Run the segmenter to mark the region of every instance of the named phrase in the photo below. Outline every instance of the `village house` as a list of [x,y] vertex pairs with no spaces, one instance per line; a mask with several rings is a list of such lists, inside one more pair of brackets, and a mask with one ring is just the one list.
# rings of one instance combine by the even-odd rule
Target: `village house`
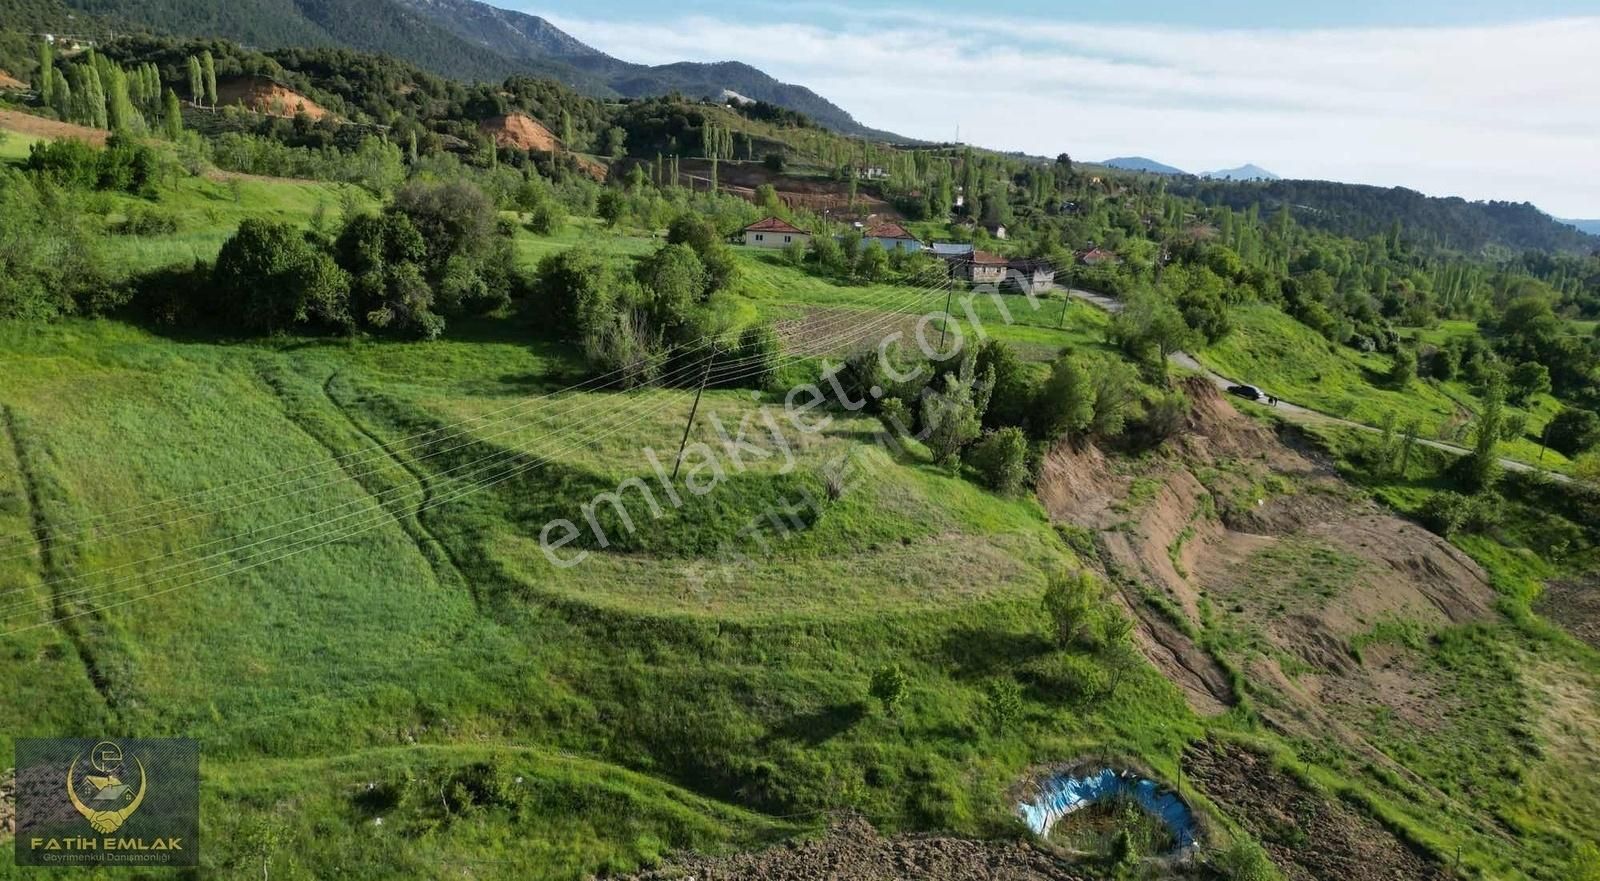
[[792,243],[798,243],[803,246],[808,245],[812,235],[777,217],[769,217],[743,228],[743,241],[745,245],[756,247],[775,248],[783,248]]
[[1054,288],[1055,268],[1048,260],[1030,259],[1012,261],[1007,268],[1007,286],[1013,285],[1025,293],[1044,293]]
[[875,241],[885,250],[901,250],[920,253],[924,247],[920,241],[897,223],[886,222],[865,229],[863,244],[869,244]]
[[1008,234],[1007,229],[1003,224],[996,222],[985,222],[983,227],[992,237],[1001,240],[1005,240]]
[[935,252],[945,261],[952,278],[974,284],[999,284],[1005,280],[1008,261],[1002,256],[974,249],[967,245],[967,250],[943,253]]
[[1097,266],[1108,263],[1113,264],[1119,263],[1120,260],[1115,253],[1101,248],[1096,247],[1081,252],[1077,255],[1079,262],[1087,266]]

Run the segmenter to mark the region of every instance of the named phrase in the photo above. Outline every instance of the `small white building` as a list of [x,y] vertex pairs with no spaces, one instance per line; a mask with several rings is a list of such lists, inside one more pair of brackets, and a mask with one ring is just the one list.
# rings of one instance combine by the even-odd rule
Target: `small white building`
[[783,248],[793,243],[798,243],[802,246],[808,245],[812,235],[777,217],[769,217],[743,228],[743,244],[754,247]]

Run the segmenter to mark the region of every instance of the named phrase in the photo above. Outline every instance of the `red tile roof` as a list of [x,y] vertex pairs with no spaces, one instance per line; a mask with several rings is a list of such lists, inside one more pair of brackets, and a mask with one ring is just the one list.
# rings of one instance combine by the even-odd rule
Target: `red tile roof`
[[916,239],[899,224],[887,222],[868,228],[863,235],[869,238],[902,239]]
[[769,217],[745,227],[744,232],[768,232],[794,234],[809,234],[803,230],[777,217]]
[[1007,259],[1003,256],[980,250],[974,250],[971,255],[972,262],[983,264],[1003,264],[1007,263]]

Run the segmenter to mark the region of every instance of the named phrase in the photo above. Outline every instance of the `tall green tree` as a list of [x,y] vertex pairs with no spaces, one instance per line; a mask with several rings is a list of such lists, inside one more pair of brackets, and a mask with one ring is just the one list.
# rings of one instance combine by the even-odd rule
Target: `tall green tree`
[[50,90],[50,106],[56,112],[57,116],[64,120],[69,119],[72,111],[72,92],[65,75],[58,67],[51,71],[52,84]]
[[1052,441],[1063,437],[1072,438],[1088,429],[1094,418],[1095,389],[1089,375],[1072,355],[1063,355],[1053,364],[1051,374],[1039,391],[1034,408],[1036,434],[1041,440]]
[[165,96],[163,119],[163,124],[166,136],[171,140],[179,140],[183,130],[183,123],[180,102],[174,90],[168,89]]
[[54,73],[54,56],[53,47],[49,41],[41,38],[38,48],[37,67],[33,79],[33,86],[40,94],[42,99],[48,104],[53,105],[53,99],[52,90],[55,84]]
[[203,103],[205,91],[203,69],[199,58],[191,54],[187,60],[189,90],[191,103],[197,106]]
[[213,107],[217,105],[218,101],[217,84],[214,59],[211,53],[208,49],[202,54],[201,62],[204,78],[204,84],[207,103]]

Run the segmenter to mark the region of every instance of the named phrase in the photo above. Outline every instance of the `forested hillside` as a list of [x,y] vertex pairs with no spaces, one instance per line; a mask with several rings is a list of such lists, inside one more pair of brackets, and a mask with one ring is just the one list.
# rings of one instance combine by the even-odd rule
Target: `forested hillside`
[[1529,203],[1473,202],[1457,197],[1431,197],[1400,187],[1389,188],[1321,181],[1287,180],[1265,181],[1226,181],[1185,178],[1170,181],[1172,191],[1211,205],[1224,205],[1239,211],[1258,204],[1265,211],[1289,205],[1297,221],[1329,232],[1358,238],[1387,233],[1399,222],[1411,237],[1423,242],[1459,252],[1477,253],[1493,247],[1518,251],[1527,249],[1585,254],[1600,249],[1600,239],[1555,220]]

